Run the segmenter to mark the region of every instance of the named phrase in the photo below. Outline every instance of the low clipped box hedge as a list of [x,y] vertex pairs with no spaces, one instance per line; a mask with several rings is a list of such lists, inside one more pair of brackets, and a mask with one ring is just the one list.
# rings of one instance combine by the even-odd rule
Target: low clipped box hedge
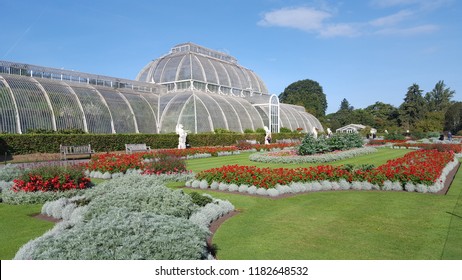
[[[125,151],[125,144],[134,143],[144,143],[154,149],[160,149],[177,148],[178,144],[178,135],[171,133],[169,134],[0,134],[0,155],[16,155],[38,153],[58,153],[60,144],[65,145],[86,145],[91,144],[92,149],[99,152]],[[235,145],[240,140],[256,140],[261,143],[264,142],[265,133],[223,133],[219,134],[209,133],[202,133],[198,134],[189,134],[187,137],[187,142],[191,147],[214,146],[224,146]],[[300,138],[304,135],[297,133],[284,133],[278,134],[274,133],[273,136],[274,141],[278,139],[293,138]]]

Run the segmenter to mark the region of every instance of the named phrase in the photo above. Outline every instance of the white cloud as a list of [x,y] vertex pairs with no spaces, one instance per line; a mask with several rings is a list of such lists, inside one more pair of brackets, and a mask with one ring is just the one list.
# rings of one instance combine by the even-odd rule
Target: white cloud
[[326,26],[323,29],[319,30],[319,32],[320,36],[325,37],[336,37],[340,36],[345,37],[355,37],[360,35],[360,31],[351,24],[334,24]]
[[412,36],[431,33],[438,31],[440,28],[439,26],[431,24],[427,24],[429,25],[422,25],[413,27],[405,28],[388,28],[382,29],[377,31],[376,34],[385,35],[406,36]]
[[382,26],[388,26],[395,25],[412,17],[415,14],[411,11],[407,10],[403,10],[391,15],[378,18],[369,22],[373,26],[381,27]]
[[[423,34],[427,34],[440,30],[439,26],[432,23],[423,24],[422,21],[423,16],[445,4],[449,3],[454,0],[370,0],[370,3],[377,7],[390,9],[390,7],[396,10],[396,6],[408,6],[391,14],[369,20],[356,22],[342,22],[335,19],[339,12],[338,10],[310,7],[298,7],[284,8],[264,13],[257,25],[268,27],[281,27],[292,28],[316,34],[320,37],[328,38],[337,37],[355,37],[367,34],[409,36]],[[418,25],[416,20],[421,21]]]
[[258,22],[259,25],[264,26],[272,26],[287,27],[299,29],[305,31],[317,31],[322,28],[324,20],[333,16],[327,12],[306,7],[300,7],[298,8],[286,8],[265,13],[263,19]]
[[344,36],[349,37],[356,36],[359,34],[352,24],[343,23],[335,24],[325,22],[334,16],[331,13],[326,11],[307,7],[299,7],[297,8],[285,8],[266,13],[263,15],[263,19],[257,23],[261,26],[273,26],[295,28],[303,31],[316,33],[322,37],[333,37]]

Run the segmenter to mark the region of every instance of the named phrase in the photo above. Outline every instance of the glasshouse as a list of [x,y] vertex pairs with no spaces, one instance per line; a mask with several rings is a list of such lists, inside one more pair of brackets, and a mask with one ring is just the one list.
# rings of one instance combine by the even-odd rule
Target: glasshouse
[[58,130],[79,129],[91,133],[167,133],[174,132],[177,125],[182,124],[184,129],[192,133],[211,132],[218,128],[243,133],[246,129],[255,130],[266,126],[273,132],[279,132],[281,127],[308,132],[315,127],[320,131],[324,131],[319,121],[300,106],[280,103],[277,96],[269,93],[263,81],[252,71],[238,64],[235,58],[227,54],[209,49],[190,43],[174,46],[168,54],[148,63],[140,72],[135,80],[130,80],[86,73],[4,61],[0,61],[0,133],[25,133],[29,130],[43,129],[60,131]]

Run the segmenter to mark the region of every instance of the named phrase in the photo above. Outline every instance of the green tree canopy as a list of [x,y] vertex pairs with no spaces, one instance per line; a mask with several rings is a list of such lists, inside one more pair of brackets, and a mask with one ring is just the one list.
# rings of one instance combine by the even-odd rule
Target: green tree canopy
[[406,129],[414,128],[415,124],[426,115],[426,102],[422,95],[422,90],[420,89],[418,84],[414,84],[409,87],[403,102],[400,107],[400,117],[401,125]]
[[452,132],[453,133],[457,133],[462,130],[462,102],[456,102],[449,106],[448,109],[445,114],[444,123],[445,121],[444,129]]
[[354,107],[350,105],[350,104],[346,98],[344,98],[341,102],[340,106],[339,111],[353,111],[354,109]]
[[451,100],[456,92],[445,85],[443,79],[435,85],[434,89],[430,92],[426,93],[425,98],[427,105],[428,111],[432,112],[436,112],[440,111],[445,112],[452,103]]
[[325,114],[327,107],[327,100],[322,88],[318,82],[308,79],[295,82],[291,84],[285,88],[284,92],[279,95],[280,102],[291,104],[303,106],[307,111],[317,117],[325,116]]
[[390,129],[394,127],[398,127],[398,119],[399,113],[398,108],[392,105],[377,101],[375,104],[368,106],[365,110],[371,114],[372,114],[374,118],[374,122],[371,126],[379,130]]

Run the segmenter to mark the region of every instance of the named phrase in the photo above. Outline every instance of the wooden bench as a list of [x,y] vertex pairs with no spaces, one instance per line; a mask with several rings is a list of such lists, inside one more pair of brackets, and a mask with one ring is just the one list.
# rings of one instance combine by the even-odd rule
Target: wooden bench
[[151,150],[150,146],[146,146],[146,144],[142,143],[144,144],[125,144],[126,152],[128,154],[130,154],[134,152],[147,152],[151,151]]
[[90,157],[91,159],[91,155],[95,153],[94,150],[91,149],[91,145],[89,144],[87,145],[76,146],[74,145],[69,146],[67,145],[60,145],[60,148],[61,160],[66,160],[70,157],[74,158],[77,156],[81,156],[85,155]]

